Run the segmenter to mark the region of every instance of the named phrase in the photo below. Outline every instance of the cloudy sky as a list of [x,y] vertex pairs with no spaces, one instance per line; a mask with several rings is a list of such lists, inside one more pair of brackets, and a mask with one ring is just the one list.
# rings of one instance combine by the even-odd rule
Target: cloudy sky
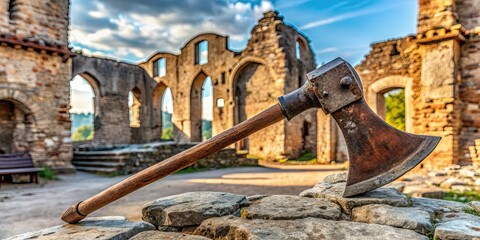
[[145,59],[156,51],[163,51],[178,53],[181,46],[192,37],[202,32],[213,32],[230,36],[229,47],[234,50],[241,50],[245,48],[252,27],[265,11],[274,9],[279,11],[286,21],[310,37],[316,56],[317,64],[325,63],[338,56],[342,57],[354,64],[358,64],[368,51],[370,43],[415,33],[417,15],[417,0],[137,0],[71,0],[71,8],[70,45],[76,49],[81,49],[87,54],[110,57],[134,63]]

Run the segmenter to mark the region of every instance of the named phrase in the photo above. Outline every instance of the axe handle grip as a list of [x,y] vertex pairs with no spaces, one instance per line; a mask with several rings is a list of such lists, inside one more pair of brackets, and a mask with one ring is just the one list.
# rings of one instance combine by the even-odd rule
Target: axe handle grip
[[87,199],[71,206],[63,213],[62,220],[69,223],[75,223],[86,217],[89,214],[118,199],[140,188],[167,176],[192,164],[199,160],[228,146],[246,137],[251,134],[277,122],[284,119],[280,105],[276,104],[251,118],[215,136],[210,139],[141,171],[122,181]]

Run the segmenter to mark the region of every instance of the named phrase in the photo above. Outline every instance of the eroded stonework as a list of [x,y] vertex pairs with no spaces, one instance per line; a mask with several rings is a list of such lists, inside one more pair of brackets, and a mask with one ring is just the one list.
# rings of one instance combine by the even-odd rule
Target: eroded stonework
[[356,68],[363,82],[366,100],[375,112],[384,117],[383,94],[391,89],[400,88],[405,89],[406,119],[406,131],[413,133],[441,136],[442,139],[435,151],[418,167],[425,169],[442,169],[453,164],[467,165],[472,164],[476,165],[480,164],[480,134],[478,130],[480,126],[480,111],[479,107],[480,95],[480,36],[479,10],[480,6],[480,0],[437,0],[433,1],[419,0],[419,18],[417,35],[372,44],[372,50]]
[[71,53],[67,46],[69,17],[68,19],[69,1],[56,1],[52,0],[38,1],[17,0],[13,1],[1,0],[0,6],[0,153],[6,153],[23,151],[30,152],[36,166],[49,166],[59,171],[71,171],[72,148],[70,138],[70,129],[69,104],[71,72]]
[[[173,100],[173,120],[175,141],[182,142],[202,142],[202,85],[207,77],[211,78],[213,86],[213,107],[212,134],[215,135],[247,119],[277,103],[277,98],[297,88],[305,83],[305,74],[315,68],[314,56],[308,38],[301,34],[292,27],[284,23],[283,18],[276,12],[266,12],[252,30],[250,39],[245,50],[238,52],[228,49],[228,37],[216,34],[208,33],[195,36],[182,47],[179,54],[158,52],[137,66],[111,60],[80,56],[75,57],[73,61],[73,75],[79,74],[89,81],[96,93],[95,132],[93,144],[122,144],[146,142],[160,139],[162,127],[162,98],[167,88],[171,89]],[[304,152],[316,152],[317,124],[316,109],[304,113],[289,122],[284,121],[255,133],[235,145],[238,150],[246,150],[251,154],[272,159],[298,156]],[[127,101],[128,93],[136,88],[141,107],[137,108],[140,118],[133,128],[129,120]],[[203,64],[198,63],[198,43],[208,41],[207,63]],[[165,69],[160,70],[157,64],[160,59],[165,60]],[[329,118],[325,120],[330,125]]]

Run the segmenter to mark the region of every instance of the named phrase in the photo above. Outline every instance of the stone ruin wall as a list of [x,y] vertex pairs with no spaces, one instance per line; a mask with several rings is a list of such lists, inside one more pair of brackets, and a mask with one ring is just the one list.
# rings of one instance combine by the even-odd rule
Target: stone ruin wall
[[406,130],[413,133],[442,136],[442,140],[437,148],[428,159],[424,161],[420,167],[427,169],[438,169],[453,164],[478,164],[480,149],[478,143],[480,136],[478,132],[480,125],[479,117],[480,85],[479,47],[478,35],[479,31],[480,1],[476,0],[468,1],[424,1],[420,0],[418,28],[418,35],[372,44],[372,50],[357,68],[363,82],[366,100],[375,111],[382,111],[381,101],[383,93],[394,88],[405,88],[406,118]]
[[[95,94],[94,105],[94,138],[89,144],[93,145],[143,143],[159,139],[161,134],[161,128],[153,124],[151,103],[152,101],[152,91],[156,83],[143,69],[138,66],[113,60],[96,58],[78,55],[73,58],[73,75],[80,75],[90,83]],[[135,88],[138,99],[141,105],[138,109],[139,123],[140,127],[131,127],[129,119],[128,94]]]
[[[181,142],[195,142],[200,140],[198,129],[201,123],[201,111],[200,107],[201,85],[207,76],[211,77],[213,85],[213,97],[214,107],[213,111],[212,134],[215,135],[277,103],[277,98],[297,88],[301,76],[301,83],[305,82],[304,75],[315,68],[314,55],[311,50],[308,39],[283,22],[283,18],[278,16],[277,12],[267,12],[264,16],[252,30],[246,49],[241,52],[235,52],[228,49],[228,38],[217,34],[201,34],[188,41],[180,50],[180,54],[156,53],[145,62],[139,64],[152,77],[158,82],[152,104],[156,113],[161,107],[161,98],[166,88],[170,87],[173,97],[173,121],[175,128],[175,139]],[[312,110],[300,116],[289,122],[283,121],[249,136],[246,144],[250,154],[271,158],[297,157],[304,152],[315,152],[316,144],[316,111]],[[208,63],[203,65],[194,64],[195,45],[204,40],[208,41]],[[160,58],[166,58],[166,77],[153,76],[153,64]],[[295,44],[297,40],[301,42],[300,52],[301,58],[297,60],[295,53]],[[216,100],[220,98],[224,99],[225,105],[222,109],[216,106]],[[160,112],[156,122],[161,124]]]
[[[160,139],[162,127],[162,116],[161,112],[162,98],[166,89],[170,87],[173,99],[173,111],[174,139],[180,143],[201,142],[201,87],[207,76],[211,77],[213,86],[213,111],[212,134],[215,135],[247,119],[277,103],[277,98],[295,89],[305,82],[305,74],[315,68],[314,55],[311,50],[309,40],[294,29],[283,22],[283,18],[275,12],[267,12],[254,28],[246,48],[240,53],[228,49],[228,37],[210,33],[198,35],[188,41],[180,50],[180,54],[162,53],[155,53],[147,61],[134,65],[118,62],[113,60],[88,57],[80,55],[73,58],[73,75],[80,74],[89,82],[95,93],[95,129],[94,140],[87,144],[93,145],[110,144],[124,144],[146,142]],[[248,137],[244,144],[251,154],[272,159],[290,157],[296,157],[305,152],[315,152],[316,144],[316,111],[312,109],[291,121],[280,122]],[[140,112],[140,127],[136,128],[130,127],[127,101],[129,92],[134,89],[139,92]],[[208,63],[203,65],[195,64],[195,46],[202,41],[208,41]],[[164,77],[154,76],[153,70],[155,62],[162,57],[166,59],[166,73]],[[301,43],[300,50],[301,59],[296,58],[296,41]],[[224,99],[225,107],[216,107],[216,99]]]
[[1,0],[0,5],[0,123],[2,130],[0,134],[0,150],[6,152],[29,151],[32,156],[36,166],[50,166],[58,171],[69,171],[73,169],[70,163],[72,156],[72,149],[70,139],[70,130],[69,105],[71,70],[70,52],[67,47],[69,17],[68,16],[69,1],[35,1],[19,0],[13,1]]

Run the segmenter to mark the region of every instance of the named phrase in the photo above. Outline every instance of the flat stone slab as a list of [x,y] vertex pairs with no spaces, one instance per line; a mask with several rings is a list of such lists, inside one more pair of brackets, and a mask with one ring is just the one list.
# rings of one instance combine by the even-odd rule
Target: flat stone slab
[[467,207],[467,205],[463,203],[451,201],[437,199],[421,198],[412,198],[412,206],[426,211],[432,214],[439,214],[451,212],[464,212],[464,211]]
[[331,201],[340,205],[345,212],[350,214],[353,208],[365,205],[374,204],[383,204],[400,207],[406,207],[411,206],[411,201],[403,194],[393,188],[379,188],[353,197],[345,198],[342,196],[346,183],[346,174],[334,174],[338,176],[328,176],[321,182],[312,188],[304,191],[299,196],[304,197],[319,198]]
[[39,239],[44,240],[82,240],[86,239],[109,240],[119,240],[128,239],[143,231],[154,230],[155,226],[145,222],[130,222],[123,217],[115,216],[111,217],[93,217],[84,219],[77,224],[67,224],[45,229],[35,232],[29,232],[9,238],[9,240]]
[[432,226],[430,214],[426,211],[417,208],[407,207],[393,207],[388,205],[376,204],[372,204],[354,208],[352,212],[351,219],[357,222],[372,223],[414,230],[419,233],[426,235],[431,232]]
[[274,195],[272,196],[264,197],[254,202],[248,207],[241,209],[241,217],[249,219],[273,219],[277,220],[282,219],[296,219],[312,217],[336,220],[340,219],[341,211],[339,206],[331,202],[320,199],[299,197],[300,196],[284,195]]
[[129,240],[207,240],[209,239],[202,236],[193,235],[182,233],[167,232],[157,231],[148,231],[138,234]]
[[474,222],[466,220],[455,220],[442,223],[438,224],[435,229],[434,239],[446,240],[461,239],[480,239],[480,222]]
[[203,236],[214,239],[230,239],[241,240],[246,239],[253,240],[304,239],[318,239],[341,240],[348,240],[352,239],[359,240],[380,240],[393,239],[428,240],[428,238],[411,230],[402,229],[388,226],[344,221],[335,221],[316,218],[309,218],[293,220],[265,220],[257,219],[249,220],[231,216],[214,218],[205,221],[197,228],[194,234]]
[[238,211],[242,205],[246,204],[246,196],[220,192],[190,192],[187,193],[161,198],[147,204],[143,208],[143,220],[160,227],[175,227],[180,228],[200,225],[202,221],[209,218],[223,216],[233,214]]

